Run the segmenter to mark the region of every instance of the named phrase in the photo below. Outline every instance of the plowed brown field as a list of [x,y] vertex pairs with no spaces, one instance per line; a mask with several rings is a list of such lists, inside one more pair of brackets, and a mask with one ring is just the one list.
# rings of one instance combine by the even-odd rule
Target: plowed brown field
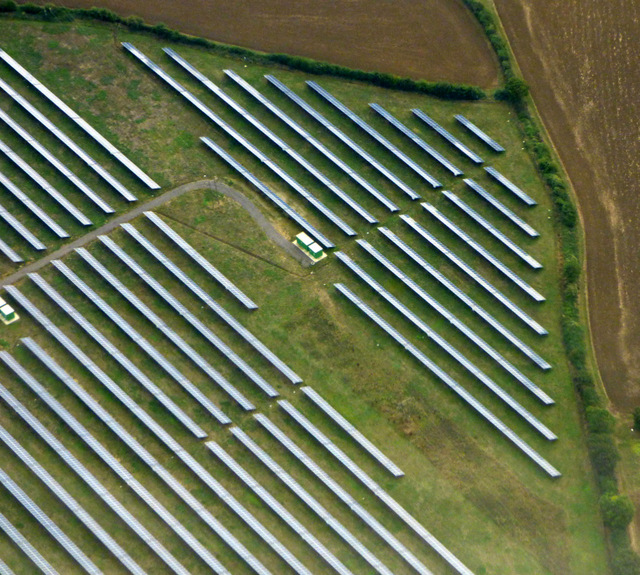
[[640,404],[640,268],[638,254],[640,243],[640,112],[637,93],[640,88],[640,3],[624,0],[547,0],[535,2],[528,0],[495,0],[526,81],[530,83],[534,99],[575,187],[586,232],[589,310],[593,338],[600,371],[609,396],[618,410],[627,411]]
[[[391,73],[416,78],[478,85],[486,88],[495,86],[498,78],[496,61],[480,28],[460,0],[386,0],[373,2],[369,0],[343,0],[330,2],[313,0],[279,0],[268,2],[260,0],[187,0],[179,2],[172,0],[64,0],[57,3],[72,7],[106,7],[124,16],[137,15],[150,23],[164,23],[174,29],[215,40],[270,52],[281,52],[309,57],[361,69]],[[45,4],[49,0],[35,2]]]

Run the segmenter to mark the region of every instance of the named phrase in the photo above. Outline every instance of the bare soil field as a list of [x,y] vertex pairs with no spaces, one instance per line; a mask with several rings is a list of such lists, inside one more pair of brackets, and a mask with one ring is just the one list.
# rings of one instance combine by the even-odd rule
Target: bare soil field
[[616,409],[627,413],[640,403],[640,269],[637,252],[640,241],[638,182],[640,178],[640,118],[637,95],[640,84],[640,63],[637,56],[639,46],[640,4],[623,0],[547,0],[540,2],[525,0],[496,0],[497,7],[524,76],[531,86],[534,99],[568,172],[577,194],[586,235],[589,311],[593,339],[599,368],[608,394]]
[[372,3],[365,0],[343,0],[336,2],[318,2],[314,0],[280,0],[269,2],[254,0],[235,2],[227,0],[187,0],[183,2],[168,0],[150,0],[142,3],[131,0],[64,0],[57,3],[76,8],[105,7],[125,16],[136,15],[151,23],[161,23],[183,32],[223,42],[271,52],[280,52],[308,57],[361,69],[391,73],[416,78],[478,85],[485,88],[494,87],[498,79],[496,60],[477,23],[459,0],[420,0],[397,0]]

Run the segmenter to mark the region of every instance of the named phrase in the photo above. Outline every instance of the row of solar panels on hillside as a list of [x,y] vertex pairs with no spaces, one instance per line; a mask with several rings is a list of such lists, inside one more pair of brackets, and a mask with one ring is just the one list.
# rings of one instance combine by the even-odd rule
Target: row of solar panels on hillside
[[[39,437],[43,439],[109,508],[127,525],[168,565],[177,573],[184,575],[189,573],[150,532],[124,507],[84,465],[50,432],[5,388],[0,383],[0,396],[29,426]],[[5,352],[0,352],[3,361],[11,367],[16,374],[24,381],[30,379],[37,384],[32,376],[9,355]]]
[[265,75],[266,80],[277,88],[292,101],[311,116],[370,165],[410,197],[413,199],[419,199],[419,195],[415,193],[412,189],[392,172],[380,163],[322,115],[311,106],[272,75]]
[[[0,531],[2,531],[12,540],[33,563],[37,567],[46,575],[60,575],[42,555],[18,530],[1,512],[0,514]],[[0,559],[0,575],[14,575],[12,570]],[[44,513],[42,513],[43,518],[44,520]]]
[[234,72],[228,69],[223,72],[248,93],[261,103],[288,126],[307,141],[311,145],[345,173],[388,209],[393,212],[400,210],[396,205],[364,178],[335,154],[329,150],[326,146],[313,136],[304,128],[268,99]]
[[376,219],[323,173],[315,167],[301,155],[234,100],[219,87],[171,49],[165,47],[163,51],[211,91],[268,139],[312,175],[363,219],[370,224],[378,223]]
[[4,240],[0,239],[0,252],[4,254],[11,262],[15,263],[19,263],[24,261],[22,257],[9,246]]
[[31,85],[90,136],[151,189],[158,189],[161,187],[114,146],[61,100],[19,64],[8,54],[4,50],[0,49],[0,57],[14,70],[18,73]]
[[[46,246],[31,232],[8,211],[5,207],[0,204],[0,216],[5,222],[7,224],[36,250],[45,250]],[[10,256],[11,259],[16,256]],[[23,261],[21,257],[19,261]]]
[[[395,234],[386,228],[382,227],[377,229],[392,243],[454,295],[509,341],[518,349],[540,367],[545,370],[551,368],[550,364],[543,359],[509,330],[500,322],[465,293],[456,286],[434,267],[425,260],[414,250]],[[542,328],[541,335],[547,334],[547,331]]]
[[474,280],[537,333],[541,335],[545,335],[549,332],[530,317],[501,292],[485,279],[428,231],[409,216],[403,214],[399,217],[412,229],[419,235],[426,240],[443,255]]
[[[208,398],[171,363],[146,339],[137,331],[119,314],[69,268],[61,261],[55,260],[51,263],[60,272],[113,322],[137,345],[163,369],[208,412],[223,425],[230,423],[229,418]],[[192,432],[201,439],[205,435],[202,430],[191,425]]]
[[559,477],[560,473],[556,469],[483,405],[472,396],[451,377],[427,357],[410,342],[346,287],[342,284],[334,284],[335,288],[342,294],[405,349],[483,417],[510,441],[552,477]]
[[[195,500],[183,486],[127,431],[96,401],[52,358],[31,338],[23,338],[22,342],[66,386],[100,420],[179,496],[189,505]],[[202,560],[218,574],[230,574],[194,536],[158,501],[119,464],[108,458],[102,459],[106,462],[118,464],[111,468],[124,478],[129,478],[128,484],[165,522]],[[155,422],[126,394],[114,383],[111,391],[126,404],[132,406],[131,412],[149,429],[159,437],[168,437]],[[70,423],[71,414],[66,413],[65,422]],[[97,443],[91,442],[90,447],[95,448]],[[103,450],[94,450],[100,456]],[[208,514],[204,514],[206,523],[209,518]],[[195,507],[199,512],[201,508],[195,503]],[[217,522],[213,520],[212,524],[217,526]]]
[[348,256],[341,252],[336,252],[336,257],[385,300],[395,308],[400,314],[414,325],[430,339],[497,396],[531,425],[548,440],[553,440],[557,439],[556,435],[545,426],[509,394],[505,391],[457,349],[448,342],[370,276]]
[[104,212],[110,214],[116,211],[97,195],[93,190],[62,162],[58,159],[34,137],[23,128],[4,111],[0,108],[0,119],[8,126],[26,143],[37,152],[51,165]]
[[356,240],[361,247],[408,287],[417,295],[434,309],[452,325],[478,346],[518,381],[533,393],[545,404],[553,404],[553,400],[494,348],[487,343],[482,337],[473,331],[402,271],[365,240]]
[[[377,142],[383,146],[434,188],[441,187],[441,183],[432,176],[373,128],[327,91],[316,83],[312,81],[306,81],[307,85],[368,134]],[[419,195],[412,191],[410,193],[404,190],[411,199],[419,199]]]
[[526,204],[530,206],[536,205],[536,201],[531,198],[522,190],[512,182],[505,177],[492,167],[486,167],[485,170],[487,173],[495,179],[507,189]]
[[458,114],[453,117],[464,126],[476,136],[488,145],[496,152],[505,152],[504,148],[477,126],[471,122],[466,118],[462,115]]

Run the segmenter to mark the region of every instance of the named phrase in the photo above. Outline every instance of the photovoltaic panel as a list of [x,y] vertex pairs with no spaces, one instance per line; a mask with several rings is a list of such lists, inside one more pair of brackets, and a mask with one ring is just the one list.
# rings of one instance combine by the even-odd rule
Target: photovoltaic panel
[[190,290],[236,332],[294,384],[302,383],[302,379],[260,341],[246,328],[241,324],[197,284],[192,280],[131,224],[122,224],[121,227],[143,247],[184,285]]
[[16,252],[4,241],[0,238],[0,252],[4,254],[11,262],[15,263],[19,263],[24,261],[22,257]]
[[303,138],[312,146],[321,153],[335,165],[381,203],[388,209],[393,212],[398,211],[399,208],[364,178],[335,154],[328,149],[324,144],[314,137],[305,129],[256,89],[231,70],[228,69],[223,72],[237,84],[261,103],[288,126]]
[[[61,261],[53,259],[52,264],[59,271],[92,302],[134,342],[143,350],[175,380],[178,384],[223,425],[230,423],[230,419],[207,397],[190,381],[178,370],[145,338],[141,335],[94,291],[69,268]],[[206,437],[206,433],[202,429],[195,430],[197,437],[202,438]]]
[[418,199],[420,196],[413,191],[410,187],[358,145],[305,101],[274,77],[270,75],[264,75],[267,80],[317,121],[364,160],[372,167],[384,176],[406,194],[413,199]]
[[451,134],[426,114],[418,109],[412,109],[412,112],[420,119],[439,134],[457,149],[475,163],[480,165],[484,161],[476,154]]
[[33,234],[24,226],[5,208],[0,203],[0,217],[22,237],[26,241],[36,250],[45,250],[46,246]]
[[[1,512],[0,514],[0,529],[5,532],[8,536],[39,569],[46,575],[59,575],[58,573],[42,555],[33,546],[9,521]],[[8,575],[12,575],[12,572],[8,569],[4,572]]]
[[28,132],[24,129],[5,112],[0,109],[0,119],[8,126],[33,149],[39,153],[43,158],[76,187],[106,213],[114,213],[114,209],[103,200],[83,181],[77,176],[63,163],[59,160],[46,148],[41,144]]
[[492,167],[485,167],[486,172],[526,204],[530,206],[536,205],[538,203],[530,197],[516,185]]
[[404,472],[397,466],[371,442],[350,423],[317,392],[309,386],[304,386],[300,389],[308,398],[328,416],[366,451],[388,470],[393,476],[398,477],[404,476]]
[[504,148],[477,126],[461,115],[459,113],[453,117],[464,126],[476,136],[488,145],[496,152],[505,152]]
[[519,403],[509,394],[505,391],[456,348],[449,343],[396,298],[386,290],[344,253],[336,252],[335,256],[363,281],[426,335],[430,339],[517,413],[548,440],[553,440],[557,439],[556,435],[552,432]]
[[552,477],[558,477],[562,475],[548,462],[483,405],[478,401],[445,372],[427,357],[347,288],[342,284],[334,284],[335,288],[357,307],[370,319],[385,331],[439,379],[474,409],[502,434],[547,473]]
[[[418,165],[367,123],[343,104],[326,90],[313,81],[306,81],[307,85],[373,138],[373,139],[384,147],[434,188],[441,187],[441,183]],[[411,199],[417,199],[420,197],[414,193],[408,194]]]
[[18,73],[32,86],[69,118],[72,120],[83,130],[120,162],[151,189],[158,189],[161,187],[155,182],[113,145],[84,120],[68,106],[11,57],[4,50],[0,49],[0,57],[14,70]]
[[45,116],[34,107],[16,91],[4,81],[0,79],[0,88],[41,124],[46,129],[51,133],[117,191],[128,201],[135,201],[137,198],[122,184],[81,148],[70,138],[60,130]]
[[370,103],[369,106],[407,137],[455,176],[461,175],[464,173],[441,154],[417,135],[381,106],[375,103]]
[[265,136],[269,140],[311,174],[335,195],[368,223],[377,223],[377,220],[338,186],[327,177],[324,173],[317,169],[294,149],[264,125],[218,86],[170,48],[164,48],[163,51],[183,68],[203,84],[212,92]]
[[550,397],[531,381],[482,338],[467,326],[408,276],[367,242],[363,240],[357,240],[358,244],[381,264],[442,316],[492,358],[518,381],[533,393],[546,405],[555,403]]
[[[430,264],[395,234],[386,228],[380,227],[378,231],[410,258],[419,266],[453,294],[462,302],[508,340],[518,349],[540,367],[546,370],[552,366],[537,354],[489,313]],[[539,325],[540,331],[536,331],[542,335],[546,335],[547,331]]]
[[60,226],[29,197],[12,182],[7,176],[0,172],[0,183],[7,190],[34,215],[43,223],[59,238],[68,238],[69,234]]
[[0,560],[0,575],[14,575],[14,573],[5,562],[1,559]]

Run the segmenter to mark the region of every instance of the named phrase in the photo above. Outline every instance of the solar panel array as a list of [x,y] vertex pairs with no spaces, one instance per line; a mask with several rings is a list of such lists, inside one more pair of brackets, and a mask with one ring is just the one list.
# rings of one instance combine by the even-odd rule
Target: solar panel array
[[0,575],[14,575],[14,573],[2,559],[0,559]]
[[476,222],[491,234],[525,262],[535,269],[539,269],[543,267],[541,264],[504,234],[462,200],[450,191],[443,191],[443,194],[453,203]]
[[[146,575],[144,571],[137,563],[72,496],[21,446],[19,442],[0,425],[0,438],[5,444],[48,488],[69,510],[83,524],[130,573],[137,575]],[[65,537],[57,539],[74,558],[88,573],[97,574],[102,573],[85,554],[69,539]],[[33,503],[16,484],[9,480],[10,482],[3,481],[4,486],[26,507]],[[55,537],[54,530],[49,530],[44,522],[43,525]]]
[[60,226],[29,197],[12,182],[7,176],[0,172],[0,184],[6,189],[35,216],[43,223],[59,238],[68,238],[69,234]]
[[[373,139],[384,147],[434,188],[441,187],[441,183],[412,160],[367,123],[328,92],[313,81],[306,81],[307,85],[373,138]],[[421,196],[412,191],[412,193],[407,193],[411,199],[417,199]]]
[[136,197],[121,183],[98,163],[69,137],[60,130],[45,116],[34,107],[16,91],[4,81],[0,79],[0,88],[33,117],[46,129],[51,133],[117,191],[128,201],[136,201]]
[[[96,416],[155,473],[180,497],[188,493],[150,453],[128,432],[31,338],[23,338],[22,341],[29,350],[67,386]],[[143,487],[124,470],[125,476],[130,478],[128,484],[157,514],[161,516],[167,525],[185,541],[203,561],[217,573],[221,575],[229,575],[229,573],[197,539],[180,523]],[[126,405],[139,420],[159,438],[167,436],[152,418],[151,418],[120,389],[114,384],[115,395]],[[190,493],[186,500],[191,502],[193,498]],[[109,462],[114,464],[119,462],[107,458]],[[113,466],[114,470],[121,468],[120,464]],[[69,423],[69,419],[65,417],[65,422]],[[86,442],[88,436],[83,436]]]
[[359,277],[363,281],[419,329],[448,354],[524,419],[546,438],[550,440],[557,439],[556,435],[552,432],[510,395],[505,391],[457,349],[449,343],[396,298],[385,289],[343,252],[336,252],[335,256]]
[[442,254],[479,284],[532,329],[541,335],[546,335],[548,332],[517,306],[508,298],[456,255],[413,219],[403,214],[399,217],[413,230],[426,240]]
[[[495,318],[430,264],[402,240],[387,228],[381,227],[377,229],[390,241],[408,256],[425,271],[433,277],[473,311],[513,344],[518,349],[543,369],[551,369],[550,365]],[[546,330],[542,330],[541,334],[547,334]]]
[[46,246],[32,233],[22,224],[5,208],[0,203],[0,217],[22,237],[26,241],[36,250],[45,250]]
[[390,472],[395,477],[400,477],[404,476],[404,472],[396,465],[370,441],[350,423],[317,392],[309,386],[304,386],[300,389],[309,399],[327,415],[366,451]]
[[410,139],[424,151],[448,170],[456,177],[464,173],[454,165],[440,153],[418,136],[390,113],[377,103],[371,103],[368,105],[402,133]]
[[[234,426],[230,430],[233,435],[256,457],[267,467],[292,491],[350,546],[379,573],[386,575],[392,573],[377,558],[320,503],[297,481],[252,440],[247,434],[238,427]],[[260,418],[265,417],[257,413]]]
[[[536,301],[541,302],[546,299],[523,280],[465,232],[452,222],[435,207],[425,202],[421,204],[424,209],[432,215],[452,232],[483,257],[504,275]],[[538,269],[542,266],[536,262],[537,266],[533,266]]]
[[559,477],[560,473],[548,462],[499,419],[490,412],[483,404],[478,401],[445,372],[427,357],[403,336],[356,296],[344,284],[334,284],[335,288],[341,293],[412,355],[491,424],[510,441],[552,477]]
[[[190,574],[149,531],[108,491],[102,484],[59,440],[51,433],[5,388],[0,383],[0,396],[25,421],[38,436],[42,438],[89,487],[120,518],[176,573],[187,575]],[[34,378],[4,350],[0,355],[2,359],[23,381]]]
[[[208,398],[170,362],[145,338],[126,321],[93,290],[70,269],[62,261],[54,260],[52,264],[59,271],[91,301],[133,341],[142,349],[175,380],[178,384],[223,425],[230,423],[230,419]],[[193,429],[194,434],[200,438],[207,437],[202,429]]]
[[538,203],[530,197],[516,185],[505,177],[492,167],[485,167],[485,171],[496,180],[515,195],[526,204],[530,206],[536,205]]
[[324,173],[317,169],[307,160],[245,109],[219,87],[173,50],[165,47],[163,51],[176,62],[202,83],[211,91],[264,135],[268,139],[311,174],[341,200],[368,223],[378,223],[375,218],[338,186],[329,179]]
[[[37,550],[10,522],[1,512],[0,514],[0,529],[5,532],[8,536],[23,552],[45,575],[59,575],[58,573],[42,555]],[[5,571],[10,575],[12,571]],[[0,474],[3,474],[2,470],[0,468]],[[43,519],[45,514],[42,513]]]
[[247,329],[241,324],[219,304],[214,300],[197,284],[192,280],[131,224],[122,224],[121,227],[154,257],[184,285],[230,326],[233,330],[255,349],[294,384],[302,383],[302,379],[271,351]]
[[471,178],[462,180],[474,191],[517,226],[531,237],[538,237],[539,233],[496,198]]
[[311,116],[345,144],[375,169],[410,197],[417,200],[420,197],[406,184],[392,172],[384,166],[329,121],[321,114],[296,94],[274,77],[270,75],[265,75],[265,78],[274,86]]
[[43,278],[34,272],[28,276],[49,298],[78,324],[84,331],[88,335],[138,382],[183,425],[197,437],[201,437],[202,429],[153,382],[110,341],[98,330],[73,306],[64,298]]
[[299,124],[263,95],[234,72],[228,69],[223,72],[246,91],[261,103],[288,126],[301,136],[311,145],[357,183],[364,189],[392,212],[398,211],[399,208],[364,178],[360,175]]
[[43,157],[51,165],[77,188],[106,213],[114,213],[114,209],[112,208],[101,198],[84,182],[77,176],[62,162],[55,157],[50,151],[37,141],[37,139],[24,129],[5,112],[0,109],[0,119],[16,133],[23,140]]
[[0,238],[0,250],[11,262],[16,263],[24,262],[23,258],[4,241]]
[[448,320],[451,325],[455,327],[498,363],[498,364],[535,395],[546,405],[555,403],[552,399],[511,363],[480,336],[473,331],[402,271],[366,241],[358,239],[357,243],[389,271],[398,278],[424,301],[434,309],[443,317]]
[[11,68],[17,72],[31,85],[90,136],[151,189],[158,189],[161,187],[154,181],[129,159],[105,138],[100,134],[68,106],[11,57],[11,56],[0,48],[0,56]]
[[461,142],[421,110],[417,109],[412,109],[412,111],[416,116],[439,134],[463,154],[477,164],[483,163],[482,157],[480,157]]
[[92,225],[92,222],[77,208],[69,201],[44,178],[5,143],[0,139],[0,152],[4,153],[7,157],[34,181],[53,199],[60,205],[80,223],[85,226]]
[[464,117],[463,115],[458,114],[453,117],[459,122],[485,143],[491,147],[494,151],[499,152],[505,152],[504,148],[498,144],[495,140],[490,137],[482,130],[477,126]]

